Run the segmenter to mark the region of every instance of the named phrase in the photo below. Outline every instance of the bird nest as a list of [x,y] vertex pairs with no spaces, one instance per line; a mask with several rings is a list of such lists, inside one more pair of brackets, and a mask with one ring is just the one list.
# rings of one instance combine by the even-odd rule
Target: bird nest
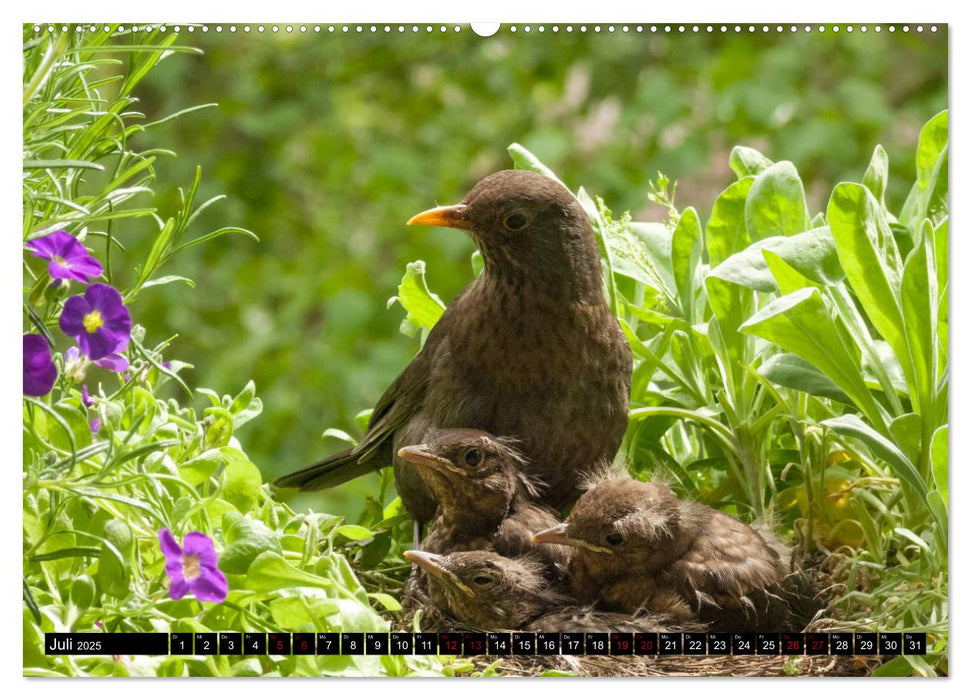
[[868,676],[879,664],[878,657],[842,656],[718,656],[513,656],[509,657],[479,656],[469,658],[477,671],[487,670],[506,676],[532,677],[560,673],[586,677],[652,677],[656,676],[725,677],[837,676]]

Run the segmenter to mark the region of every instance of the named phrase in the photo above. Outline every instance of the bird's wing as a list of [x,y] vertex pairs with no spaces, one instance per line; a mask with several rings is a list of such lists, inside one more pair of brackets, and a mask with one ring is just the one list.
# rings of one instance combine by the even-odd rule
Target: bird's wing
[[670,569],[670,576],[689,599],[696,598],[701,605],[705,603],[721,607],[738,607],[744,604],[744,597],[756,591],[763,590],[778,584],[784,574],[778,555],[767,546],[763,538],[752,528],[721,512],[713,511],[712,517],[692,544]]

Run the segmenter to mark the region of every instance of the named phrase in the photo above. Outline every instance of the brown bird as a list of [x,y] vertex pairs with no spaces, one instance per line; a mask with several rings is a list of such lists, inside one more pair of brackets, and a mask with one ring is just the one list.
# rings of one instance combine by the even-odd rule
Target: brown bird
[[331,487],[394,462],[396,485],[409,514],[420,523],[432,519],[437,503],[418,474],[395,457],[400,448],[424,442],[430,430],[454,427],[477,428],[518,439],[517,445],[528,461],[528,473],[544,484],[541,502],[559,509],[578,497],[580,471],[613,459],[627,426],[632,363],[631,350],[604,297],[599,251],[588,217],[570,192],[556,181],[530,171],[500,171],[481,180],[458,205],[433,208],[414,217],[407,223],[450,227],[468,231],[484,258],[484,271],[445,310],[422,349],[377,402],[364,437],[357,446],[274,482],[277,487],[297,487],[306,491]]
[[573,592],[580,602],[630,614],[642,608],[651,609],[652,600],[675,593],[715,630],[742,631],[773,628],[782,629],[789,619],[789,609],[783,598],[783,581],[789,573],[780,556],[755,529],[717,510],[695,502],[678,500],[668,486],[617,477],[597,484],[580,498],[564,523],[533,535],[534,542],[559,543],[576,548],[568,569]]
[[531,533],[556,525],[559,517],[548,508],[534,503],[529,499],[536,496],[535,486],[525,474],[526,462],[511,440],[494,436],[484,431],[468,429],[447,429],[433,432],[425,444],[402,447],[397,453],[400,458],[419,472],[439,505],[436,515],[421,546],[423,550],[441,554],[459,551],[490,549],[506,556],[515,556],[532,552],[547,567],[549,576],[563,576],[571,551],[559,546],[531,542]]
[[488,551],[455,552],[444,556],[422,551],[406,551],[405,556],[429,574],[429,586],[445,600],[446,611],[460,623],[482,630],[520,630],[594,632],[679,631],[700,631],[705,627],[697,622],[689,609],[677,596],[658,597],[656,610],[635,616],[599,611],[579,606],[568,596],[550,584],[543,574],[543,567],[530,557],[507,558]]

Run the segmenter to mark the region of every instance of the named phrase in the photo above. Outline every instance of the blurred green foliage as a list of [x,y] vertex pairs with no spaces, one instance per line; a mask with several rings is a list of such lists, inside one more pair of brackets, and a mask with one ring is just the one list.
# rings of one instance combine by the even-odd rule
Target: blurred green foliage
[[[477,178],[510,166],[505,146],[518,140],[569,182],[596,191],[617,211],[630,210],[636,220],[663,220],[668,212],[647,200],[648,184],[659,170],[678,180],[677,199],[707,219],[717,194],[734,180],[727,158],[732,145],[745,144],[797,164],[812,212],[823,209],[834,182],[860,179],[874,143],[886,146],[891,167],[887,206],[898,211],[913,177],[913,150],[921,124],[948,104],[946,34],[732,34],[508,33],[484,39],[469,32],[384,34],[380,25],[377,32],[259,35],[196,32],[180,38],[205,54],[166,59],[140,86],[141,109],[151,121],[191,105],[217,102],[219,107],[190,114],[154,128],[151,141],[181,155],[156,164],[161,193],[193,179],[196,163],[204,170],[199,197],[229,192],[229,201],[199,215],[200,231],[236,223],[259,234],[260,243],[239,238],[223,245],[195,248],[180,259],[179,273],[196,280],[197,291],[173,284],[140,297],[140,320],[161,335],[180,333],[172,352],[196,364],[190,385],[236,386],[252,376],[266,407],[261,420],[242,431],[250,456],[270,480],[342,447],[319,436],[330,425],[360,434],[353,416],[372,405],[419,346],[396,332],[404,314],[398,306],[385,310],[408,260],[427,260],[431,286],[448,302],[472,277],[470,240],[450,230],[406,230],[407,217],[432,205],[459,200]],[[316,509],[356,516],[364,494],[379,489],[376,476],[306,500]],[[152,245],[150,225],[132,247]]]

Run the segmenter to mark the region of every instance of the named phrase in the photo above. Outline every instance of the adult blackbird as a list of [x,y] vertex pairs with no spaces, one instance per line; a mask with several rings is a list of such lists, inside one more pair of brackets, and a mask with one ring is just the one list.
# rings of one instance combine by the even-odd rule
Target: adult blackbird
[[715,630],[740,631],[783,628],[790,621],[784,581],[789,573],[779,554],[755,529],[717,510],[695,502],[678,500],[667,486],[625,478],[615,478],[600,482],[580,498],[564,523],[533,535],[533,541],[568,545],[576,549],[568,567],[572,590],[580,602],[622,612],[632,612],[651,605],[658,596],[677,595]]
[[365,436],[357,446],[276,481],[276,486],[315,490],[331,487],[394,462],[396,485],[407,510],[416,521],[425,522],[434,517],[436,502],[414,469],[404,467],[395,456],[400,447],[422,443],[431,429],[454,427],[480,428],[496,435],[513,436],[528,461],[528,473],[545,485],[540,502],[560,509],[577,498],[580,471],[613,459],[627,425],[632,363],[631,350],[604,297],[597,243],[586,215],[570,192],[558,182],[530,171],[500,171],[481,180],[458,205],[433,208],[410,219],[409,224],[451,227],[468,231],[483,255],[484,271],[446,309],[418,354],[385,392],[373,411]]
[[523,630],[593,632],[692,631],[705,629],[678,596],[657,597],[655,609],[634,615],[598,611],[588,607],[578,606],[574,600],[550,584],[543,574],[543,567],[530,557],[507,558],[488,551],[458,552],[443,556],[428,552],[411,550],[404,555],[427,572],[432,590],[440,592],[450,615],[460,623],[483,630]]
[[531,552],[547,567],[549,576],[564,576],[571,551],[560,546],[531,542],[531,533],[556,525],[559,517],[549,509],[529,500],[536,495],[535,486],[524,472],[527,463],[511,439],[494,436],[484,431],[468,429],[443,429],[429,434],[427,443],[400,448],[397,456],[419,472],[433,496],[439,502],[437,513],[421,545],[421,549],[439,554],[488,548],[506,556],[515,556]]

